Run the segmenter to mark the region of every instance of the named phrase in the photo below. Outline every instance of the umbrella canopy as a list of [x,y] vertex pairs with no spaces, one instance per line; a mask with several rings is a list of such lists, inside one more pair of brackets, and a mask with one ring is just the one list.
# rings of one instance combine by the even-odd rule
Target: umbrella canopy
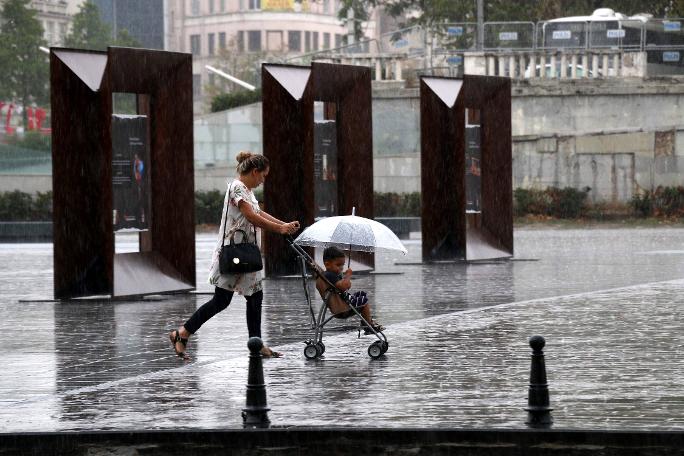
[[408,252],[396,235],[386,226],[373,220],[353,215],[337,216],[321,219],[305,229],[294,241],[297,245],[315,247],[325,247],[334,246],[342,249],[367,252],[374,252],[378,250],[395,250],[405,254]]

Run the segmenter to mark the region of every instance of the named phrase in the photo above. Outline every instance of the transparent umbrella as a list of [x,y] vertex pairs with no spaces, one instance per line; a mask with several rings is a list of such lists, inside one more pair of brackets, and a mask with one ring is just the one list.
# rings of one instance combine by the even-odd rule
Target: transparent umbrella
[[386,226],[373,220],[357,216],[353,215],[328,217],[320,220],[305,229],[295,240],[295,244],[302,246],[319,247],[335,246],[342,249],[355,251],[374,252],[381,250],[388,250],[399,251],[406,255],[407,250],[395,234]]

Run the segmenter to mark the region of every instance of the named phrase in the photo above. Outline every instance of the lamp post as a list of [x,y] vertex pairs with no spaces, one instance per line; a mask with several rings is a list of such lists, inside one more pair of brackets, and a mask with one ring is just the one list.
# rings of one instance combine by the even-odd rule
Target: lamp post
[[484,20],[484,13],[483,0],[477,0],[477,50],[482,52],[484,44],[484,28],[483,24]]
[[248,83],[226,73],[216,68],[209,65],[205,65],[206,69],[222,77],[243,87],[251,91],[255,91],[256,87]]

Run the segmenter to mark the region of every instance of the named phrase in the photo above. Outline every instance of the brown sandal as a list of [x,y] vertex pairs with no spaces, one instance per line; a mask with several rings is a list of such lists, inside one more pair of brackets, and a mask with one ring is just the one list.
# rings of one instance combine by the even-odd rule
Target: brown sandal
[[178,357],[184,360],[188,360],[190,358],[185,351],[179,351],[176,347],[177,343],[181,343],[184,348],[187,346],[188,338],[181,338],[179,333],[176,329],[169,334],[169,338],[171,342],[175,352]]
[[279,358],[283,356],[284,355],[280,352],[275,351],[268,347],[263,347],[261,350],[261,354],[262,358]]

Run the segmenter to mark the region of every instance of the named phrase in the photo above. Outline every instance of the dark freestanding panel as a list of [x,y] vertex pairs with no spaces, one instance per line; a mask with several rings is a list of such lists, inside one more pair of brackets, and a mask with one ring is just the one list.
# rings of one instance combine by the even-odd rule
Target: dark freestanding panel
[[[463,79],[428,77],[421,78],[421,133],[422,255],[424,261],[455,259],[473,260],[511,256],[513,252],[511,122],[510,80],[506,78],[465,75]],[[480,125],[480,212],[466,214],[466,109],[479,111]]]
[[[51,52],[51,81],[54,218],[54,298],[62,299],[102,294],[121,296],[192,289],[195,285],[194,205],[192,111],[192,63],[190,54],[112,47],[105,53],[53,48]],[[138,93],[139,111],[148,115],[150,161],[149,166],[151,195],[148,233],[141,233],[141,252],[114,255],[112,185],[112,96],[114,92]]]
[[[373,218],[372,118],[370,68],[358,66],[313,63],[311,67],[265,64],[262,68],[263,130],[264,153],[271,162],[271,170],[264,186],[264,199],[267,212],[283,220],[299,220],[305,227],[313,223],[315,214],[314,201],[314,101],[326,102],[326,117],[335,120],[337,131],[337,215],[351,214],[353,206],[358,216]],[[279,275],[296,273],[300,267],[282,236],[267,233],[265,247],[265,273]]]

